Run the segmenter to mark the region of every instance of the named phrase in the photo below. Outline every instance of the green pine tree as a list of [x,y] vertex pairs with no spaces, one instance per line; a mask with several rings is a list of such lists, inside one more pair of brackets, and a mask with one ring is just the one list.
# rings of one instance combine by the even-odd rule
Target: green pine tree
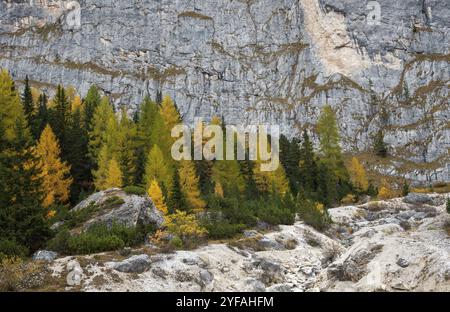
[[28,125],[32,125],[33,124],[34,110],[34,106],[32,93],[31,88],[29,84],[29,81],[28,76],[26,76],[24,90],[22,96],[22,102],[26,119],[27,119]]
[[66,150],[68,145],[66,139],[67,141],[67,128],[70,111],[70,105],[65,90],[63,86],[59,85],[55,97],[53,98],[54,110],[54,114],[53,119],[51,125],[54,132],[60,143],[62,151],[63,159],[66,159]]
[[298,177],[300,186],[306,194],[312,194],[317,188],[317,175],[318,171],[317,158],[315,154],[313,145],[306,130],[302,134],[302,142],[300,150],[299,165],[299,173]]
[[31,124],[33,137],[37,140],[40,136],[46,125],[50,122],[47,104],[48,100],[46,95],[42,93],[42,94],[39,95],[38,104],[38,109],[35,117],[32,124]]

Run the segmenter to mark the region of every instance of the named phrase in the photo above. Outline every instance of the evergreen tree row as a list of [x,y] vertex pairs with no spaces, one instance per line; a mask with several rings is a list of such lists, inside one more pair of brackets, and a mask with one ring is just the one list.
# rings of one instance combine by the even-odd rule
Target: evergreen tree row
[[[40,248],[50,236],[49,225],[61,208],[74,205],[94,191],[135,186],[143,188],[152,198],[156,206],[166,217],[166,227],[173,230],[177,225],[191,233],[209,233],[210,237],[228,237],[247,227],[259,224],[291,224],[298,213],[315,226],[322,228],[328,222],[326,208],[337,204],[347,195],[369,193],[370,187],[364,169],[355,157],[348,171],[344,165],[335,113],[330,106],[325,106],[317,125],[319,149],[315,150],[308,132],[304,131],[302,137],[289,140],[282,135],[280,143],[280,165],[274,173],[260,171],[261,160],[253,161],[174,161],[171,156],[171,147],[175,140],[170,135],[173,127],[182,121],[173,99],[158,94],[156,101],[146,97],[132,119],[124,107],[116,112],[108,97],[102,96],[97,87],[92,86],[84,98],[80,97],[73,88],[58,87],[53,98],[49,99],[44,93],[30,87],[28,77],[21,97],[7,71],[0,71],[0,229],[1,245],[19,248],[24,253]],[[212,124],[226,126],[220,118],[213,118]],[[377,149],[381,154],[383,140],[379,138]],[[181,241],[186,240],[189,235],[180,234]]]

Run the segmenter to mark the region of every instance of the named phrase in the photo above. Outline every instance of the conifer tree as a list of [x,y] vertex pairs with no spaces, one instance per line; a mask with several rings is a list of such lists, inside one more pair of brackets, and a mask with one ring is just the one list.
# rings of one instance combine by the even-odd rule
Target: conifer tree
[[34,107],[33,97],[30,85],[29,86],[29,81],[28,76],[26,76],[24,89],[22,97],[22,102],[26,119],[27,119],[28,125],[33,125]]
[[219,161],[215,161],[212,170],[212,181],[216,184],[214,185],[220,184],[226,196],[237,196],[245,191],[245,181],[240,170],[240,166],[238,160],[223,160]]
[[113,158],[109,161],[108,166],[108,172],[105,180],[105,184],[101,187],[104,189],[115,188],[121,188],[123,185],[123,177],[118,163],[115,158]]
[[[262,162],[260,158],[260,151],[258,151],[258,155],[257,159],[254,163],[253,171],[254,179],[257,189],[260,194],[267,194],[275,192],[281,197],[285,195],[290,191],[289,187],[289,183],[286,177],[285,169],[283,167],[281,163],[275,171],[262,171],[261,166]],[[269,145],[268,148],[272,148]]]
[[306,130],[302,134],[302,142],[300,150],[299,165],[299,184],[307,194],[313,193],[317,188],[317,158],[314,151],[313,145]]
[[215,183],[215,185],[214,192],[215,196],[222,198],[224,197],[224,191],[222,185],[219,183]]
[[181,191],[185,199],[189,209],[195,213],[202,212],[205,207],[205,203],[201,197],[199,186],[199,181],[194,165],[193,161],[181,161],[178,171],[179,172],[180,184]]
[[331,106],[327,105],[323,109],[321,115],[317,124],[317,130],[319,135],[320,141],[320,151],[322,155],[322,161],[326,163],[337,175],[338,177],[343,178],[346,174],[341,170],[346,168],[343,165],[341,148],[339,144],[340,139],[339,132],[336,121],[336,115]]
[[27,127],[27,122],[26,117],[13,81],[6,70],[0,70],[0,132],[2,135],[2,141],[11,143],[16,142],[20,135],[27,139],[29,138],[29,131]]
[[[97,169],[93,170],[94,182],[97,189],[103,190],[112,187],[119,187],[123,186],[123,177],[121,169],[116,170],[115,165],[119,166],[117,161],[118,155],[118,147],[117,143],[118,129],[118,125],[116,117],[114,113],[108,114],[109,119],[106,122],[106,129],[104,133],[100,133],[100,142],[101,146],[97,158]],[[118,181],[118,172],[120,172],[120,184]],[[109,179],[115,183],[112,183],[105,182]],[[113,178],[110,178],[111,173],[114,174]],[[93,131],[95,131],[99,128],[95,127]],[[113,172],[109,171],[113,169]],[[98,107],[101,108],[102,105]]]
[[153,180],[157,181],[159,185],[163,186],[165,189],[170,190],[172,186],[172,181],[173,171],[169,169],[168,164],[158,145],[154,145],[150,152],[148,156],[147,163],[145,171],[145,181],[148,188]]
[[186,201],[181,188],[180,178],[179,174],[177,170],[175,170],[173,174],[172,183],[172,188],[169,194],[168,203],[169,213],[173,213],[178,210],[188,210]]
[[158,106],[155,102],[151,101],[149,97],[146,97],[141,105],[138,117],[137,125],[138,129],[136,155],[137,161],[135,179],[136,177],[136,183],[146,183],[145,178],[145,169],[149,152],[154,145],[158,145],[158,146],[166,157],[169,157],[170,153],[169,146],[170,133],[166,133],[163,119],[162,118]]
[[71,111],[72,113],[78,110],[82,111],[82,104],[83,104],[80,96],[76,94],[71,102]]
[[83,119],[84,127],[88,133],[92,131],[93,129],[94,123],[92,122],[94,117],[94,114],[97,108],[100,104],[102,100],[97,87],[93,84],[89,89],[85,99],[84,102]]
[[70,110],[70,105],[63,86],[59,85],[55,97],[53,98],[54,112],[55,110],[54,118],[51,124],[53,131],[58,139],[60,143],[63,155],[65,155],[65,151],[67,146],[66,139],[66,127],[67,127]]
[[289,148],[287,152],[285,163],[283,167],[285,170],[289,183],[290,188],[294,195],[298,193],[300,185],[299,176],[300,178],[300,170],[299,165],[301,154],[299,142],[294,137],[289,144]]
[[162,101],[161,105],[160,112],[165,124],[166,128],[166,130],[171,131],[174,126],[178,125],[181,121],[179,113],[173,101],[169,96],[165,96]]
[[255,199],[259,196],[258,191],[255,180],[254,171],[254,163],[247,159],[245,160],[239,161],[240,166],[242,175],[244,179],[246,185],[245,194],[247,199]]
[[317,185],[316,200],[322,202],[325,206],[329,207],[338,202],[338,192],[337,188],[338,184],[338,178],[335,174],[333,170],[331,170],[327,164],[323,162],[319,162],[318,166],[317,175]]
[[109,130],[113,130],[114,126],[114,122],[115,116],[113,109],[109,102],[108,98],[104,97],[101,101],[100,105],[96,108],[92,120],[91,125],[91,129],[92,129],[89,133],[89,154],[93,162],[97,163],[98,156],[103,144],[107,142],[108,138],[115,141],[114,133],[108,133],[108,126]]
[[93,170],[92,174],[94,178],[94,184],[96,189],[98,190],[102,190],[106,189],[105,184],[106,186],[106,180],[108,175],[109,167],[110,155],[108,154],[108,150],[105,144],[100,149],[97,160],[97,169]]
[[122,110],[121,119],[119,125],[117,140],[117,147],[118,159],[123,175],[123,179],[124,185],[131,185],[135,183],[136,167],[137,157],[136,153],[137,147],[137,130],[136,126],[128,117],[124,109]]
[[154,132],[158,137],[155,144],[159,145],[164,155],[172,162],[172,166],[174,166],[171,155],[171,145],[175,142],[175,138],[171,137],[172,128],[181,123],[181,118],[175,104],[169,96],[165,96],[163,99],[159,110],[163,123],[161,126],[156,127]]
[[161,190],[156,180],[153,180],[150,184],[149,188],[148,193],[154,204],[156,208],[160,211],[165,215],[169,214],[168,213],[168,209],[165,203],[165,199]]
[[79,195],[89,184],[92,178],[91,169],[92,169],[90,160],[88,156],[88,139],[86,129],[79,125],[82,125],[83,113],[83,107],[77,107],[75,111],[70,115],[67,131],[67,145],[66,158],[71,167],[71,174],[74,180],[71,190],[71,200],[74,204],[78,201]]
[[366,192],[368,188],[369,184],[364,167],[363,167],[359,161],[356,157],[353,157],[349,171],[352,183],[360,192]]
[[33,137],[37,140],[46,126],[50,121],[48,111],[47,104],[48,100],[46,95],[44,94],[40,94],[38,100],[38,107],[37,112],[32,125],[30,125],[32,131]]
[[72,183],[72,179],[70,176],[70,166],[60,160],[61,150],[58,141],[50,126],[48,124],[42,133],[35,150],[36,156],[39,160],[39,164],[38,167],[40,171],[39,177],[42,179],[42,190],[44,193],[44,198],[42,204],[43,207],[47,208],[54,204],[62,204],[67,202],[69,198],[70,187]]
[[31,251],[41,247],[50,232],[45,218],[46,212],[41,205],[42,198],[41,181],[36,177],[38,173],[37,166],[37,161],[30,147],[32,141],[21,102],[13,81],[6,70],[0,70],[0,235],[2,239],[15,241],[19,244],[26,247]]

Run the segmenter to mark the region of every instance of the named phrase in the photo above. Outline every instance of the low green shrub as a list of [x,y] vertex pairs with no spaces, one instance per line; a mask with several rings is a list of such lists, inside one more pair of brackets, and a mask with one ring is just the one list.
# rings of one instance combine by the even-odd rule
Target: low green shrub
[[171,246],[175,249],[181,249],[183,246],[183,241],[180,237],[176,236],[174,236],[170,242]]
[[450,215],[450,197],[448,200],[447,198],[446,207],[447,213],[449,213]]
[[130,247],[138,245],[144,242],[146,235],[155,230],[151,227],[146,227],[142,226],[134,227],[128,227],[115,223],[113,223],[111,227],[101,224],[97,224],[93,225],[85,232],[81,234],[72,236],[66,228],[57,233],[53,239],[47,245],[48,249],[56,251],[62,254],[70,255],[77,254],[85,254],[117,250],[127,246]]
[[211,221],[213,222],[208,222],[204,223],[204,227],[207,229],[209,238],[214,239],[226,239],[231,238],[242,232],[246,227],[246,225],[242,224],[232,224],[227,221]]
[[108,209],[116,207],[121,205],[125,203],[125,202],[123,199],[123,198],[117,196],[113,196],[108,198],[101,204],[101,208],[104,209]]
[[68,245],[68,241],[71,236],[69,232],[66,228],[62,228],[47,244],[47,249],[58,252],[59,253],[64,254],[68,253],[69,248]]
[[28,255],[29,251],[26,247],[21,245],[15,241],[13,240],[4,239],[0,239],[0,260],[7,257],[11,257],[13,256],[22,258]]
[[331,219],[329,215],[327,210],[323,204],[312,201],[303,197],[299,196],[297,203],[298,212],[300,216],[306,224],[311,226],[319,231],[323,231],[327,229],[331,223]]
[[146,191],[143,187],[137,186],[126,186],[128,187],[124,187],[123,190],[124,191],[128,194],[135,195],[143,196],[146,195],[147,192]]
[[117,250],[126,246],[123,241],[118,237],[114,235],[101,236],[97,236],[91,233],[84,233],[79,235],[70,237],[67,242],[68,250],[69,254],[89,254],[107,251]]

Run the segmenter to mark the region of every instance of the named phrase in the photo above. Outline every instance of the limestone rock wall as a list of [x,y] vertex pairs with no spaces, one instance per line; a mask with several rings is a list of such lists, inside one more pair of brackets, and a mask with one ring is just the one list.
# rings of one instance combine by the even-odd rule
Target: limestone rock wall
[[371,148],[373,134],[381,128],[386,131],[386,141],[391,145],[395,160],[392,165],[397,173],[419,180],[450,180],[449,157],[450,140],[449,67],[449,27],[450,5],[447,0],[378,0],[380,11],[379,19],[370,2],[355,0],[211,0],[207,1],[189,0],[80,0],[81,24],[77,28],[67,22],[74,12],[68,1],[35,0],[31,1],[1,1],[0,6],[0,67],[8,68],[17,80],[23,80],[27,74],[36,86],[52,91],[58,83],[75,86],[83,95],[94,82],[111,97],[117,106],[124,105],[134,110],[146,94],[154,97],[159,90],[175,99],[186,122],[191,122],[197,117],[209,118],[214,115],[224,116],[228,124],[278,123],[285,134],[294,135],[305,127],[313,130],[322,106],[329,103],[337,110],[345,149],[349,151],[362,151]]

